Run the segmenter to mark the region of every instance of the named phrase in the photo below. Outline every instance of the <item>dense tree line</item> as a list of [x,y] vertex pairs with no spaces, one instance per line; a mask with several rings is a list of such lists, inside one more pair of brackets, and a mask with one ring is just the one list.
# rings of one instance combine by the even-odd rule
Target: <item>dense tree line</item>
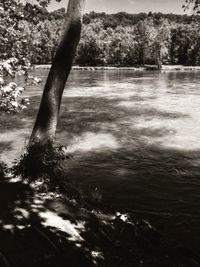
[[[75,64],[85,66],[131,66],[149,64],[155,64],[159,67],[162,63],[167,64],[200,65],[200,34],[199,30],[200,16],[196,15],[193,16],[157,13],[151,13],[129,14],[122,12],[115,14],[98,13],[92,12],[84,16],[84,23],[81,40],[78,49],[75,61]],[[65,14],[65,8],[49,13],[44,9],[41,8],[37,10],[40,17],[39,23],[35,24],[26,20],[24,27],[29,44],[30,52],[30,61],[34,64],[50,64],[54,54],[62,31],[62,27]]]
[[[103,13],[90,12],[89,14],[85,14],[83,22],[85,23],[83,24],[88,24],[95,19],[102,19],[104,28],[111,27],[111,28],[115,28],[120,25],[124,26],[124,27],[128,26],[132,26],[136,24],[140,21],[147,19],[148,17],[152,17],[155,21],[159,21],[161,19],[167,19],[172,22],[177,23],[182,23],[186,24],[190,23],[195,20],[200,22],[200,17],[196,15],[190,16],[186,15],[180,15],[171,13],[169,14],[164,14],[160,12],[156,13],[151,13],[153,12],[146,13],[130,14],[125,12],[121,12],[114,14],[107,14],[103,12]],[[57,10],[56,12],[52,14],[57,14]]]
[[[83,19],[84,24],[82,34],[75,61],[75,64],[83,66],[131,66],[148,64],[155,65],[167,64],[200,65],[200,34],[199,30],[200,16],[196,15],[191,16],[185,15],[154,13],[150,12],[148,13],[130,14],[123,12],[115,14],[98,13],[92,12],[85,15]],[[18,42],[13,41],[1,46],[1,59],[10,52],[10,58],[13,58],[13,49],[6,47],[12,45],[16,46],[15,53],[26,53],[26,58],[33,64],[47,64],[51,63],[63,29],[62,27],[66,12],[67,11],[63,8],[49,13],[45,7],[37,6],[32,6],[27,4],[22,13],[23,19],[20,20],[18,35],[19,35]],[[9,30],[10,36],[13,32]]]
[[[130,14],[123,12],[115,14],[98,13],[92,12],[85,15],[83,21],[84,24],[81,39],[75,60],[75,64],[83,66],[131,66],[149,64],[155,64],[159,67],[164,64],[200,65],[200,34],[199,30],[200,16],[196,15],[191,16],[185,15],[166,14],[149,12],[149,13]],[[26,5],[22,13],[23,18],[20,19],[19,30],[19,42],[10,42],[1,47],[1,58],[10,53],[11,55],[14,51],[6,46],[16,46],[15,53],[26,52],[26,58],[33,64],[50,64],[54,55],[63,29],[63,22],[67,11],[63,8],[49,13],[45,7]],[[10,29],[9,34],[13,34]],[[14,56],[10,55],[11,59]]]

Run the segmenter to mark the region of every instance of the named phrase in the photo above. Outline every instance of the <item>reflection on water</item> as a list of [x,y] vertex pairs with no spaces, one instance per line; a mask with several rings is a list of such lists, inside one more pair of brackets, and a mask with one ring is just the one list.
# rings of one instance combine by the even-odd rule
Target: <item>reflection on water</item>
[[[200,177],[199,173],[200,161],[200,94],[198,86],[200,76],[200,72],[165,72],[99,71],[73,71],[64,94],[57,136],[58,141],[69,145],[69,152],[75,156],[68,162],[70,177],[83,185],[86,191],[90,191],[98,187],[103,193],[104,201],[120,210],[133,212],[138,216],[142,216],[154,222],[162,232],[179,240],[198,251],[198,245],[200,241]],[[2,149],[2,157],[10,161],[14,155],[19,154],[29,136],[37,111],[39,99],[41,95],[41,86],[29,88],[26,92],[31,101],[31,107],[25,113],[10,119],[2,118],[2,130],[0,134],[0,145]],[[37,76],[45,78],[47,73],[38,70]]]

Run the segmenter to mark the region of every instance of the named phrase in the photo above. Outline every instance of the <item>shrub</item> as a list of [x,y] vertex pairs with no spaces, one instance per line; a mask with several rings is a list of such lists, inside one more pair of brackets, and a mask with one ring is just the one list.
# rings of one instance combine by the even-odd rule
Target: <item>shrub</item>
[[8,84],[7,84],[4,86],[0,85],[0,111],[3,111],[7,113],[15,113],[21,110],[26,109],[29,104],[29,100],[25,98],[21,98],[21,96],[20,96],[24,90],[24,88],[22,87],[18,87],[16,83],[12,82]]
[[65,173],[63,163],[63,161],[70,157],[66,153],[66,146],[57,146],[51,142],[47,142],[49,143],[43,145],[36,143],[33,145],[26,148],[26,152],[18,159],[15,160],[14,165],[12,169],[14,175],[20,176],[24,179],[28,179],[32,181],[39,179],[45,180],[46,182],[50,182],[54,183],[61,179]]
[[8,173],[8,166],[6,165],[7,164],[1,161],[0,162],[0,179],[5,178]]

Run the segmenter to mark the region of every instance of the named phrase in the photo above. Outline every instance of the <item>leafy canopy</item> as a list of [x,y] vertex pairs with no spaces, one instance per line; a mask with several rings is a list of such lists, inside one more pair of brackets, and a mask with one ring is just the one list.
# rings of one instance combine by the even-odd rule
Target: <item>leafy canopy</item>
[[185,0],[185,4],[183,6],[185,10],[188,9],[192,4],[193,6],[193,8],[194,12],[199,13],[200,13],[200,0]]
[[[1,44],[0,49],[0,112],[15,113],[22,109],[26,108],[28,104],[28,100],[21,97],[21,94],[24,90],[24,88],[20,87],[15,83],[13,81],[16,75],[25,75],[25,81],[28,81],[28,70],[31,65],[30,55],[31,57],[31,49],[30,42],[28,42],[28,36],[24,29],[25,22],[30,22],[35,24],[38,22],[37,15],[40,11],[40,7],[47,7],[51,0],[36,0],[35,4],[32,4],[27,1],[23,0],[5,0],[0,2],[0,40]],[[40,80],[31,78],[32,83],[40,82]],[[30,80],[28,83],[30,84]]]

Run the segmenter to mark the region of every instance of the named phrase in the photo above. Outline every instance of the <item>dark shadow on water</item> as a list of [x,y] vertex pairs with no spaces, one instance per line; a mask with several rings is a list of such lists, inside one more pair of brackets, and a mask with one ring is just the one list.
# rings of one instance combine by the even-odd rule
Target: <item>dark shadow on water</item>
[[105,205],[110,205],[114,208],[124,212],[129,211],[137,216],[150,220],[167,236],[174,237],[182,243],[192,248],[200,254],[199,246],[200,238],[200,229],[199,225],[200,221],[200,176],[199,172],[200,164],[200,151],[184,151],[173,149],[168,149],[158,144],[153,146],[148,141],[155,138],[164,137],[170,134],[168,129],[164,128],[153,129],[149,128],[141,129],[134,126],[134,121],[145,117],[150,120],[154,118],[170,119],[175,120],[188,117],[187,114],[177,113],[169,113],[146,107],[135,108],[129,107],[127,113],[127,108],[120,105],[119,99],[114,99],[74,97],[75,98],[64,98],[63,103],[64,111],[62,111],[58,129],[58,140],[65,144],[75,136],[81,137],[86,133],[93,133],[97,134],[101,133],[113,135],[120,147],[114,148],[104,147],[87,151],[81,151],[77,150],[74,154],[74,159],[69,163],[69,174],[71,178],[76,180],[83,187],[88,194],[98,188],[102,192]]
[[[0,144],[0,157],[2,153],[2,158],[11,163],[10,161],[10,157],[14,160],[12,157],[15,153],[17,157],[17,153],[21,153],[26,145],[30,135],[37,113],[38,106],[39,101],[39,97],[33,97],[33,99],[31,99],[31,104],[29,108],[16,114],[8,114],[2,113],[0,117],[0,135],[1,139]],[[8,155],[6,154],[7,150],[10,154]],[[12,151],[15,151],[12,156]]]
[[11,114],[1,113],[0,120],[0,126],[1,124],[0,133],[10,134],[9,133],[9,131],[13,132],[17,130],[20,130],[33,127],[33,123],[36,118],[38,107],[39,109],[39,101],[40,97],[36,96],[30,98],[30,106],[26,109],[16,114]]
[[0,133],[5,133],[5,134],[9,131],[14,131],[19,129],[23,129],[23,128],[25,125],[23,121],[23,115],[18,115],[20,114],[15,115],[5,114],[1,114],[0,119],[1,130]]
[[11,149],[12,145],[12,142],[0,142],[0,152],[1,154],[4,150],[8,150]]
[[[170,113],[161,111],[153,108],[143,107],[138,108],[133,106],[138,102],[138,97],[133,97],[128,99],[127,102],[133,102],[132,107],[120,106],[121,100],[117,99],[112,99],[89,97],[64,97],[62,105],[58,128],[58,133],[62,133],[65,143],[72,139],[74,136],[79,135],[88,131],[97,132],[102,131],[107,132],[109,127],[115,128],[117,133],[120,125],[123,131],[127,131],[127,125],[132,117],[134,124],[134,119],[137,119],[141,117],[147,118],[149,121],[153,118],[174,119],[184,118],[188,115],[180,113]],[[27,135],[28,134],[23,134],[23,128],[31,132],[37,113],[39,106],[40,96],[34,96],[29,98],[31,105],[27,110],[15,115],[1,114],[0,120],[1,128],[0,134],[5,134],[5,140],[7,137],[9,143],[11,139],[16,143],[18,135],[22,138],[24,136],[24,140],[27,139]],[[150,130],[146,130],[146,135],[152,135],[156,132]],[[161,129],[159,135],[161,136],[165,134],[165,129]],[[146,99],[139,96],[141,102]],[[2,151],[11,148],[5,146]],[[13,137],[14,132],[16,138],[14,141]],[[24,144],[20,144],[21,150]],[[140,134],[140,130],[138,130],[138,137]],[[133,136],[137,135],[136,130]],[[16,146],[13,142],[14,147]]]
[[[126,101],[133,104],[130,107],[121,105],[122,100],[116,99],[111,99],[96,97],[68,97],[63,99],[61,111],[61,115],[59,120],[58,129],[58,134],[61,133],[66,136],[66,141],[70,140],[76,135],[81,136],[81,134],[89,131],[96,132],[102,131],[105,132],[110,132],[114,134],[121,135],[123,137],[124,132],[130,131],[129,137],[137,139],[137,136],[141,136],[141,130],[134,128],[131,130],[129,130],[130,122],[134,127],[134,122],[140,118],[146,118],[147,120],[151,120],[157,118],[165,120],[166,119],[178,120],[179,119],[188,118],[189,115],[178,112],[165,112],[154,108],[142,106],[137,106],[134,103],[134,98],[130,98]],[[161,129],[155,131],[148,128],[147,130],[143,130],[143,135],[147,134],[152,136],[157,132],[159,136],[166,134],[165,129]],[[112,130],[115,128],[115,132]]]
[[200,221],[200,183],[199,162],[200,152],[188,153],[181,152],[154,147],[146,147],[142,149],[131,150],[120,149],[114,152],[107,150],[96,152],[80,153],[72,159],[69,165],[69,176],[80,184],[88,194],[95,191],[95,187],[99,189],[103,196],[103,203],[112,207],[122,212],[130,212],[136,216],[149,220],[163,233],[167,236],[173,237],[185,245],[190,247],[198,253],[200,253],[199,246],[200,238],[200,229],[199,225]]

